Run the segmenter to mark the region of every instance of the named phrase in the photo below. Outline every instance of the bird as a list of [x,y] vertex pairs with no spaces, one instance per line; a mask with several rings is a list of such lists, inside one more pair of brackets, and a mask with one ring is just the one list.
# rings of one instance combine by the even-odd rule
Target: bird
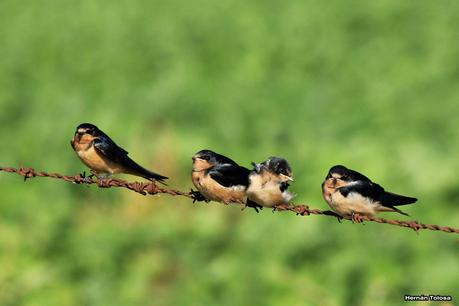
[[416,202],[417,198],[400,195],[385,191],[383,187],[373,182],[366,176],[356,171],[349,169],[342,165],[336,165],[330,169],[322,185],[322,192],[325,200],[333,211],[341,217],[349,217],[354,221],[361,221],[359,217],[364,216],[373,217],[380,212],[396,212],[408,216],[408,214],[400,210],[396,206],[411,204]]
[[273,156],[261,163],[252,163],[254,168],[249,175],[249,185],[247,189],[247,193],[248,199],[264,207],[273,207],[282,204],[289,204],[295,195],[287,190],[290,182],[294,181],[292,170],[286,159]]
[[249,207],[253,207],[258,212],[258,205],[247,201],[246,190],[249,183],[249,178],[250,170],[244,167],[239,165],[231,159],[225,156],[210,150],[206,149],[198,152],[192,157],[192,169],[191,176],[194,186],[198,189],[198,193],[194,192],[193,195],[196,200],[214,201],[226,204],[233,203],[237,203],[244,204]]
[[148,170],[139,165],[128,156],[128,152],[119,146],[106,134],[96,126],[90,123],[83,123],[77,126],[74,136],[70,143],[73,149],[79,158],[86,166],[90,168],[92,173],[100,179],[104,179],[110,175],[114,174],[123,173],[141,177],[151,181],[157,181],[163,183],[168,177],[156,173]]

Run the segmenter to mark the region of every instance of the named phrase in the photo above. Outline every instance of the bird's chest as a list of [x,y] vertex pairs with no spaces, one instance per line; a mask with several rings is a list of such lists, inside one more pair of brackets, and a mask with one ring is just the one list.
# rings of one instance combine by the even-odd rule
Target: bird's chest
[[75,150],[78,156],[83,163],[91,169],[97,173],[107,173],[111,174],[119,172],[116,164],[110,161],[98,152],[95,150],[94,146],[87,146],[79,145],[81,146],[76,146]]
[[341,194],[337,189],[335,192],[331,192],[327,195],[325,195],[326,199],[333,211],[334,211],[342,216],[350,216],[354,213],[363,215],[372,216],[376,214],[376,210],[377,206],[374,202],[358,193],[354,192],[349,193],[346,197]]
[[332,202],[332,194],[337,190],[330,188],[326,187],[328,186],[323,186],[323,196],[327,203],[329,203],[331,205],[330,203]]
[[249,186],[247,190],[247,195],[250,200],[260,205],[267,207],[272,207],[279,204],[287,204],[291,199],[288,192],[282,192],[278,183],[277,183],[272,180],[264,178],[259,175],[252,175],[250,178],[250,182]]
[[198,172],[192,172],[192,181],[195,186],[204,197],[210,200],[226,203],[246,203],[245,187],[241,185],[242,186],[238,186],[226,187],[221,185],[210,177],[208,174],[203,171]]

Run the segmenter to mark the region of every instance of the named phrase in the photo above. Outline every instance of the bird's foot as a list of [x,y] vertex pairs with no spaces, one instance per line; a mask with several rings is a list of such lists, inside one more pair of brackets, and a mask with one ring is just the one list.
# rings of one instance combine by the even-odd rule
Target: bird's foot
[[363,216],[357,213],[352,212],[351,215],[351,221],[354,223],[362,223],[364,221]]
[[[89,181],[87,182],[94,182],[93,178],[94,179],[95,177],[95,184],[96,182],[99,186],[100,187],[110,187],[108,186],[110,179],[111,181],[110,175],[105,173],[99,173],[92,170],[90,175],[86,177]],[[83,172],[84,175],[87,175],[85,174],[87,173]]]
[[198,191],[194,191],[196,190],[191,189],[190,194],[192,198],[194,204],[196,202],[201,202],[203,201],[207,203],[211,201],[207,199]]
[[253,208],[256,212],[257,213],[259,213],[263,208],[264,207],[260,205],[251,201],[247,201],[247,202],[243,208],[244,210],[247,207]]
[[110,177],[110,174],[108,173],[100,173],[93,170],[90,170],[90,174],[91,173],[88,177],[88,178],[92,178],[91,179],[95,177],[98,180],[102,180],[106,179]]
[[89,184],[94,182],[93,179],[94,176],[95,178],[95,174],[93,173],[91,173],[91,174],[87,176],[85,171],[83,171],[83,172],[79,174],[79,178],[80,177],[82,182],[85,183]]
[[111,182],[115,180],[109,177],[111,176],[108,174],[102,174],[91,171],[91,175],[87,177],[92,179],[94,177],[96,178],[96,182],[98,186],[103,188],[107,188],[111,187]]

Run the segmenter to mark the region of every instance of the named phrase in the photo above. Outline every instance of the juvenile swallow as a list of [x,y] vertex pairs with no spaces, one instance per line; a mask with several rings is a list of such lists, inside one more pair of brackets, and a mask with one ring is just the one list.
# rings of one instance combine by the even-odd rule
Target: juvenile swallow
[[158,181],[162,183],[167,177],[158,174],[150,171],[142,167],[130,158],[127,151],[120,147],[108,136],[94,125],[88,123],[84,123],[79,125],[76,129],[73,140],[70,142],[72,147],[82,162],[91,169],[94,175],[102,178],[112,174],[122,173],[129,174],[141,177],[151,181]]
[[253,163],[254,168],[249,175],[249,185],[247,189],[247,193],[248,199],[264,207],[273,207],[280,204],[288,204],[293,199],[294,194],[288,191],[289,183],[293,181],[293,175],[292,170],[287,160],[277,157],[272,157],[259,164]]
[[414,203],[418,200],[412,197],[403,196],[385,191],[383,187],[373,182],[363,174],[347,168],[341,165],[338,165],[331,168],[322,185],[323,197],[335,213],[342,217],[350,217],[355,220],[354,216],[360,215],[367,216],[374,216],[380,212],[397,212],[404,215],[409,215],[394,206],[399,206]]
[[248,178],[250,170],[244,167],[240,166],[234,161],[227,157],[209,150],[201,150],[192,157],[193,162],[191,175],[193,183],[205,200],[211,200],[227,204],[232,203],[240,203],[253,208],[258,212],[257,207],[254,203],[247,203],[246,191],[248,184]]

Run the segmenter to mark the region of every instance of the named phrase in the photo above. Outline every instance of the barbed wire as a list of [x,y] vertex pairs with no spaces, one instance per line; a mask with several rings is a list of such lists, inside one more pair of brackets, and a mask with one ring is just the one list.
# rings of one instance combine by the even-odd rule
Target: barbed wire
[[[184,192],[178,190],[161,187],[152,182],[128,182],[117,178],[99,179],[84,175],[84,173],[72,176],[55,173],[50,173],[42,171],[37,171],[32,168],[28,167],[15,168],[11,167],[0,167],[0,171],[8,173],[15,173],[24,177],[24,181],[30,178],[41,177],[45,177],[63,180],[70,183],[91,185],[94,184],[101,188],[119,187],[128,189],[143,195],[167,194],[173,196],[183,196],[192,199],[194,203],[196,199],[194,191]],[[354,218],[342,218],[330,211],[325,211],[317,209],[312,209],[307,205],[291,205],[283,204],[275,206],[273,211],[290,211],[302,216],[319,215],[335,217],[339,220],[344,219],[359,223],[361,222],[368,221],[410,228],[418,232],[423,229],[442,232],[459,234],[459,229],[451,227],[432,224],[426,224],[415,221],[391,220],[378,217],[372,217],[359,215]]]

